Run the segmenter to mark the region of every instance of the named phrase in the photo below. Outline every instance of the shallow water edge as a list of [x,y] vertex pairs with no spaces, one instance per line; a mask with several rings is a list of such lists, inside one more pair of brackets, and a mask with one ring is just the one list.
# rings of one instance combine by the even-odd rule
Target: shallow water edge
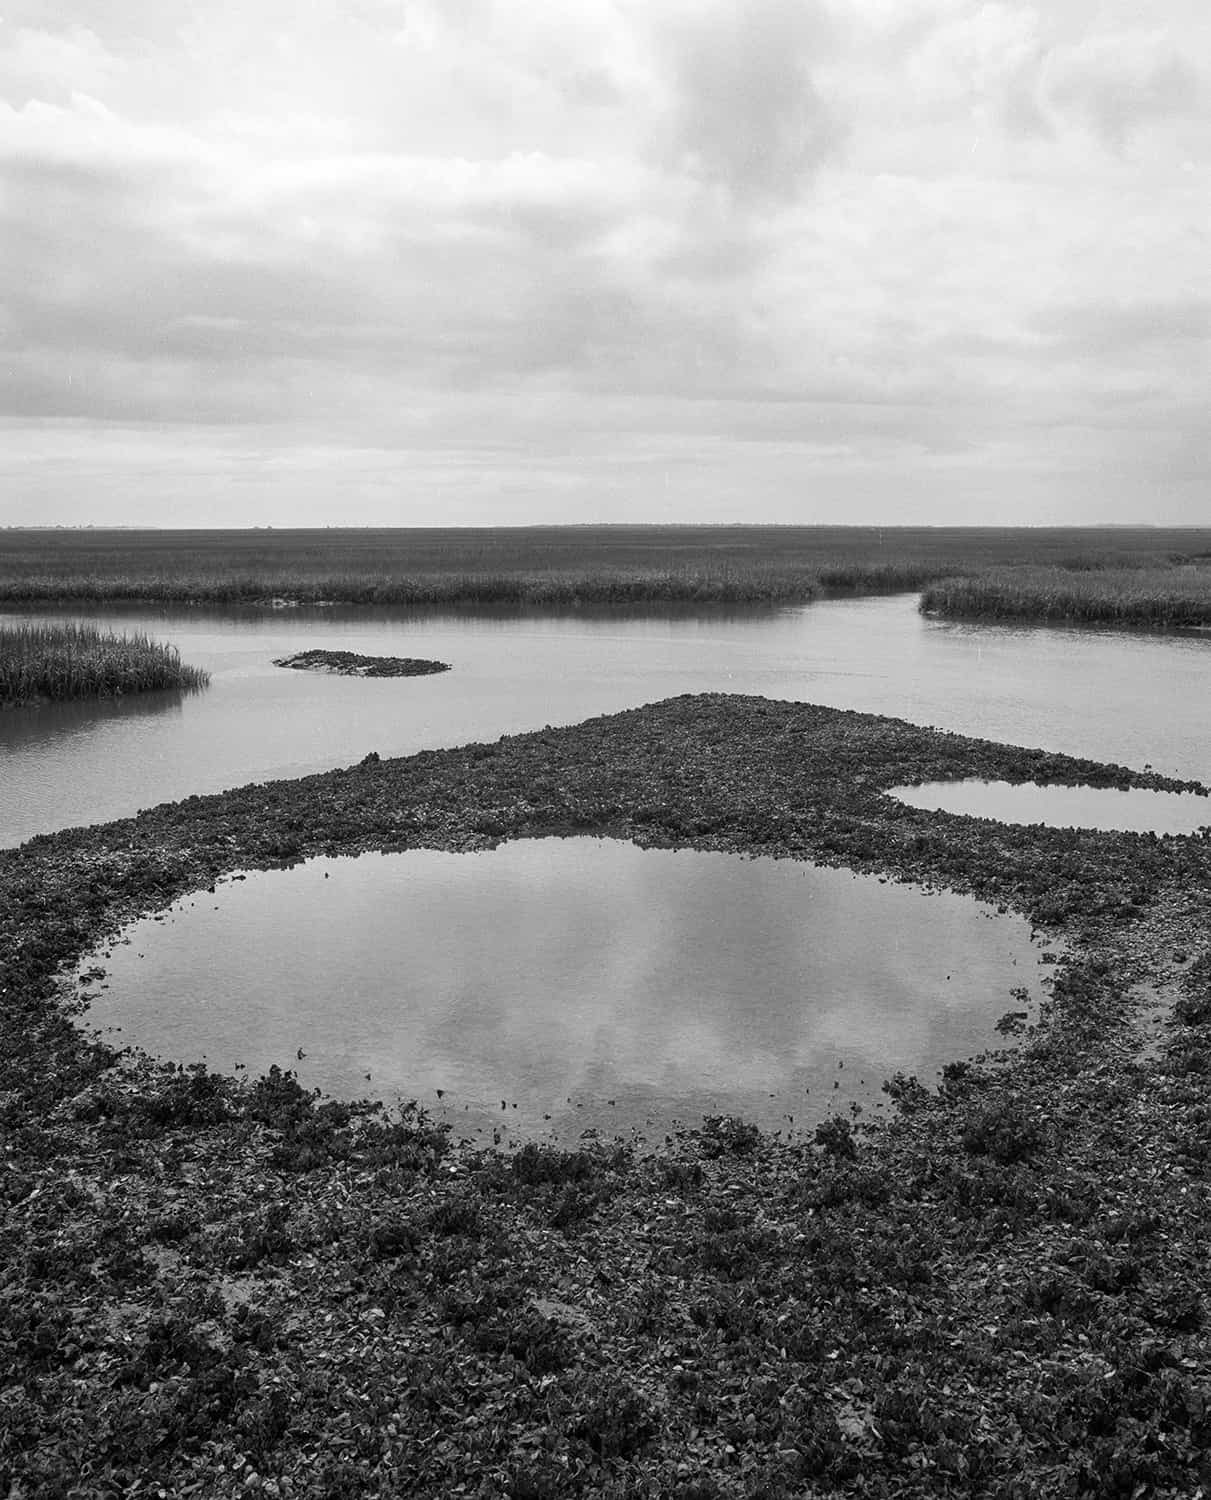
[[[886,794],[899,784],[977,779],[1208,793],[1198,782],[928,729],[876,715],[759,698],[706,694],[678,698],[575,725],[391,760],[370,755],[355,767],[168,803],[112,823],[35,837],[15,851],[0,851],[0,889],[26,894],[16,913],[32,901],[40,935],[61,963],[126,922],[239,869],[272,868],[308,857],[410,848],[483,849],[504,839],[584,832],[660,847],[691,847],[804,859],[939,885],[1013,905],[1038,923],[1091,925],[1110,914],[1134,915],[1138,897],[1176,861],[1198,858],[1199,840],[1181,840],[1169,851],[1145,835],[1064,828],[1003,826],[905,806]],[[71,890],[73,899],[47,911],[33,891]]]
[[[353,763],[372,749],[391,758],[575,723],[685,693],[721,692],[809,702],[896,717],[972,736],[1211,780],[1211,718],[1206,641],[1151,640],[1072,631],[927,623],[904,595],[766,612],[696,611],[666,618],[633,612],[602,618],[470,614],[420,617],[389,611],[283,613],[257,621],[223,611],[127,612],[121,627],[160,633],[212,676],[207,693],[169,703],[34,710],[6,719],[0,739],[0,844],[15,845],[34,834],[125,817],[149,806],[262,781],[295,778]],[[453,671],[399,683],[281,670],[271,664],[289,651],[336,647],[364,654],[419,657],[450,662]],[[1148,714],[1123,713],[1123,702],[1148,702]]]

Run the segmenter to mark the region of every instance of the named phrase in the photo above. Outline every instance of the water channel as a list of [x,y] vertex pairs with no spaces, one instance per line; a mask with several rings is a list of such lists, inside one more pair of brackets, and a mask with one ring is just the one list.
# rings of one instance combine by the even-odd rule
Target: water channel
[[1041,954],[1026,922],[963,897],[791,861],[692,851],[643,850],[624,842],[578,837],[511,842],[479,855],[426,851],[308,861],[289,870],[252,872],[134,925],[101,959],[107,989],[90,984],[90,1021],[163,1056],[256,1074],[276,1063],[334,1096],[416,1099],[470,1140],[574,1139],[588,1127],[609,1136],[636,1131],[650,1141],[711,1114],[735,1114],[793,1136],[832,1111],[882,1108],[881,1081],[900,1070],[931,1084],[943,1063],[1003,1044],[994,1023],[1012,1009],[1030,1015],[1041,995]]
[[[383,610],[229,611],[203,609],[46,611],[3,619],[84,620],[147,633],[178,646],[184,660],[210,670],[211,686],[196,695],[149,694],[125,701],[26,708],[0,715],[0,845],[16,845],[33,834],[125,816],[164,800],[353,763],[372,750],[392,756],[576,721],[689,691],[751,693],[881,713],[978,736],[1211,781],[1211,638],[948,622],[921,617],[913,595],[899,595],[767,610],[581,611],[550,615],[482,611],[439,614]],[[364,680],[277,669],[272,659],[309,647],[435,658],[451,663],[451,672],[425,678]]]
[[1203,796],[1145,789],[1120,789],[964,779],[950,782],[932,782],[888,789],[890,795],[911,806],[1021,825],[1043,824],[1048,826],[1177,835],[1192,834],[1211,824],[1211,799]]

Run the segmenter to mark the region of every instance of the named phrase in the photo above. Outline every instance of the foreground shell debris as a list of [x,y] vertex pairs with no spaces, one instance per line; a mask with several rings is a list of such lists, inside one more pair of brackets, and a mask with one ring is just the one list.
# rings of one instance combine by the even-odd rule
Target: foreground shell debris
[[[1179,789],[1175,781],[808,705],[716,696],[681,698],[580,725],[169,804],[115,824],[46,836],[0,855],[0,1103],[6,1224],[0,1308],[0,1490],[12,1497],[109,1494],[721,1497],[864,1496],[1189,1496],[1209,1481],[1211,1363],[1204,1242],[1211,1154],[1211,840],[999,825],[897,805],[882,790],[899,783],[964,776]],[[468,848],[567,831],[819,861],[955,888],[1022,912],[1069,945],[1042,1020],[1003,1060],[948,1066],[940,1080],[889,1079],[898,1114],[875,1128],[834,1116],[808,1144],[783,1142],[735,1119],[711,1119],[650,1155],[596,1141],[570,1152],[532,1145],[507,1155],[459,1150],[414,1107],[397,1113],[312,1098],[281,1070],[249,1083],[122,1054],[82,1033],[60,973],[123,922],[240,869],[377,848]]]

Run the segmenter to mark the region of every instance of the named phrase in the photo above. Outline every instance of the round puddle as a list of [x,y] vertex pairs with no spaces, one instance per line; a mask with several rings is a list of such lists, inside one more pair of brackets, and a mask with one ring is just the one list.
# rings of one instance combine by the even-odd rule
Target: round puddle
[[414,1100],[476,1139],[574,1138],[587,1128],[655,1137],[709,1115],[733,1113],[794,1135],[834,1110],[884,1107],[881,1082],[900,1070],[931,1084],[945,1062],[1003,1045],[995,1024],[1009,1009],[1033,1016],[1044,971],[1027,923],[960,896],[791,861],[694,851],[645,850],[621,841],[547,837],[469,855],[425,850],[309,861],[289,869],[248,873],[133,925],[110,947],[80,963],[80,975],[99,960],[107,972],[104,989],[88,988],[91,1021],[162,1057],[257,1074],[276,1062],[331,1096]]
[[1195,794],[1138,789],[1120,789],[971,780],[933,782],[890,788],[887,795],[916,808],[997,820],[1005,823],[1177,835],[1192,834],[1211,824],[1211,798]]

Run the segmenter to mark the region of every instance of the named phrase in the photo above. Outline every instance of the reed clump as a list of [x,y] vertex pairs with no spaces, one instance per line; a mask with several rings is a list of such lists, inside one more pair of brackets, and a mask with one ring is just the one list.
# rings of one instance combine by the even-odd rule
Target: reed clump
[[925,587],[921,600],[922,612],[978,618],[1047,620],[1163,628],[1211,626],[1211,566],[1200,562],[1168,566],[1085,568],[1029,566],[988,570],[978,575],[947,578]]
[[81,624],[0,625],[0,707],[98,696],[111,697],[163,688],[197,690],[210,680],[206,671],[182,663],[176,648],[141,634],[118,635]]

